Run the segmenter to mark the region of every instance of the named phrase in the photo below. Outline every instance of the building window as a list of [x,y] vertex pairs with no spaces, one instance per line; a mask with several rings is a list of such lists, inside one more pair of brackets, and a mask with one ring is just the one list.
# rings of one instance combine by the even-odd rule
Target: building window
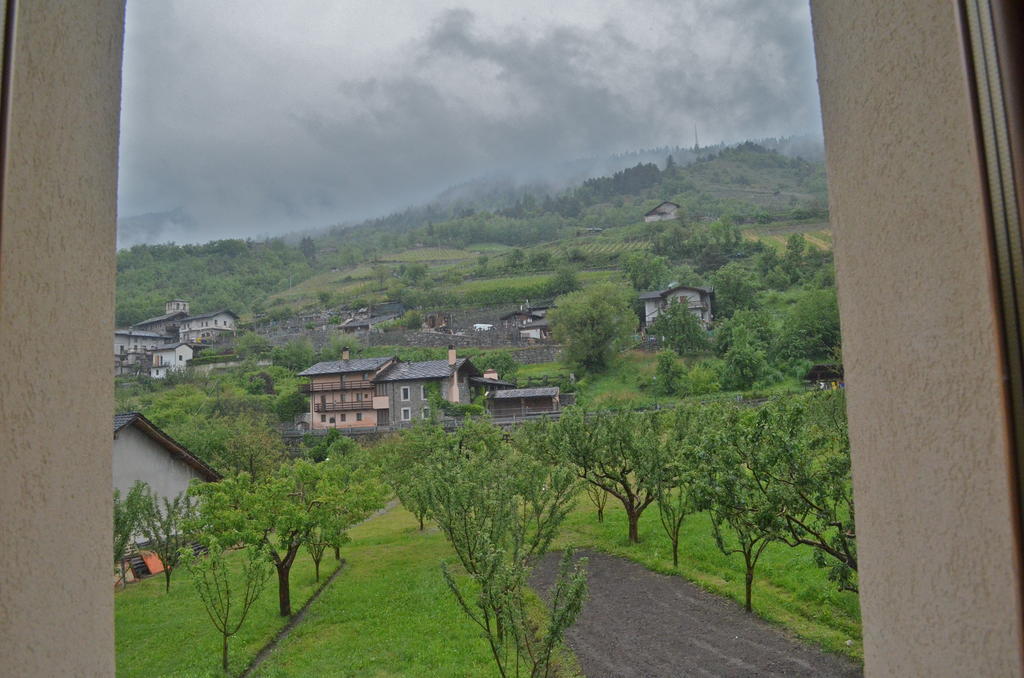
[[183,356],[182,355],[178,355],[178,360],[181,361],[183,360]]
[[326,415],[321,414],[320,416],[320,420],[322,423],[326,423]]
[[401,400],[406,401],[410,400],[410,387],[404,386],[401,389]]
[[404,421],[409,421],[411,418],[411,408],[401,408],[401,419]]
[[346,422],[346,414],[342,413],[340,416],[340,421],[342,422]]
[[425,400],[427,399],[426,386],[425,384],[421,384],[421,399]]
[[363,413],[359,412],[357,412],[356,415],[356,421],[362,421],[363,419]]
[[425,406],[422,410],[422,418],[427,420],[430,416],[430,408]]
[[336,417],[330,417],[329,422],[329,423],[333,424],[336,423],[335,418]]

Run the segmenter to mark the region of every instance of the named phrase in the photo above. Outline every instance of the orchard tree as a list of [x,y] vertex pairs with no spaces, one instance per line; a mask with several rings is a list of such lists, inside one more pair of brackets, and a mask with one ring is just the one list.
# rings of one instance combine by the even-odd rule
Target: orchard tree
[[811,393],[799,398],[773,401],[762,407],[753,421],[752,443],[762,450],[752,471],[769,503],[777,507],[786,524],[780,538],[792,547],[804,545],[814,548],[817,565],[828,568],[828,576],[842,590],[857,592],[857,559],[855,517],[850,470],[850,451],[846,423],[844,394],[841,390]]
[[229,639],[239,631],[244,623],[252,606],[260,596],[270,573],[266,555],[260,548],[251,545],[233,553],[242,559],[241,576],[236,576],[225,552],[225,546],[215,538],[208,536],[203,539],[208,551],[206,555],[196,555],[189,549],[183,550],[182,557],[192,576],[193,584],[211,622],[222,637],[221,666],[226,674],[229,670]]
[[165,592],[169,592],[169,588],[173,569],[178,565],[182,550],[188,547],[192,537],[184,527],[193,517],[194,506],[186,491],[178,494],[172,499],[158,496],[147,489],[145,493],[144,505],[140,522],[140,531],[149,543],[148,549],[153,551],[160,558],[165,576]]
[[585,370],[599,371],[606,367],[617,353],[627,346],[636,325],[636,317],[631,308],[632,300],[629,291],[612,283],[602,283],[558,298],[555,308],[549,312],[550,323],[555,339],[564,345],[564,351],[567,362]]
[[696,493],[702,505],[710,511],[714,540],[724,555],[741,554],[744,560],[745,572],[745,609],[752,612],[752,589],[756,565],[765,548],[772,542],[778,540],[783,524],[777,508],[766,495],[752,469],[762,463],[758,456],[761,452],[751,434],[753,413],[740,410],[731,405],[720,405],[717,412],[712,411],[703,417],[701,442],[698,457],[703,472]]
[[141,481],[137,481],[122,500],[119,489],[113,491],[113,556],[114,564],[119,567],[122,587],[125,583],[125,571],[123,562],[131,540],[138,530],[142,516],[146,509],[146,495],[149,487]]
[[255,415],[239,417],[234,422],[234,432],[226,441],[214,460],[214,464],[217,468],[229,473],[245,472],[257,480],[274,472],[288,457],[281,436],[272,427],[269,422]]
[[551,435],[564,463],[582,480],[606,492],[620,501],[626,511],[628,522],[628,542],[639,543],[638,521],[642,513],[656,498],[652,473],[657,467],[665,447],[659,444],[662,434],[660,422],[652,413],[638,412],[627,412],[590,418],[579,408],[568,408],[553,427]]
[[699,438],[701,434],[703,408],[692,405],[684,405],[673,412],[671,423],[665,436],[655,444],[664,446],[663,452],[654,457],[654,467],[650,475],[662,526],[672,545],[673,566],[678,569],[680,531],[686,517],[695,510],[695,492],[700,454]]
[[[572,471],[508,444],[501,430],[487,423],[471,421],[453,435],[446,438],[429,463],[425,473],[430,518],[436,522],[449,541],[460,564],[473,582],[472,588],[459,583],[444,564],[441,572],[462,610],[483,632],[501,676],[519,676],[524,669],[531,678],[549,675],[552,654],[579,613],[586,593],[585,560],[574,563],[571,550],[565,551],[551,601],[545,604],[548,622],[545,631],[538,633],[526,596],[528,577],[538,558],[546,551],[571,507],[579,487]],[[546,435],[546,429],[538,428],[519,434],[520,444],[528,444],[523,436]],[[546,449],[547,440],[539,438],[538,445]]]

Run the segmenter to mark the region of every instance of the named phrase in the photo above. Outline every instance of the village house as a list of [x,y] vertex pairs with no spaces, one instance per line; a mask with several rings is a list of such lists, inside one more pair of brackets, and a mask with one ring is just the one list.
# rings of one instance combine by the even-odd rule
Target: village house
[[191,345],[186,342],[178,342],[178,343],[156,348],[150,352],[150,377],[155,378],[165,378],[170,371],[181,371],[185,369],[189,360],[194,357],[194,350]]
[[680,205],[673,202],[666,201],[661,203],[649,211],[644,216],[644,222],[653,222],[676,219]]
[[[454,348],[449,348],[448,359],[405,363],[394,357],[351,359],[347,348],[343,353],[343,360],[318,363],[298,374],[311,379],[302,391],[310,394],[311,429],[316,430],[385,426],[430,417],[429,388],[436,384],[442,398],[450,402],[468,404],[472,396],[472,379],[481,379],[482,375],[467,358],[458,358]],[[494,380],[499,385],[512,385],[497,380],[494,373]]]
[[673,303],[684,303],[687,307],[700,321],[705,328],[709,328],[713,319],[712,310],[713,288],[678,285],[671,285],[665,289],[641,293],[638,298],[644,303],[644,329],[648,329],[655,319]]
[[166,345],[166,337],[155,332],[131,329],[119,329],[114,331],[114,366],[115,376],[129,375],[148,370],[150,362],[150,354],[153,350]]
[[132,325],[130,329],[152,332],[166,337],[170,340],[178,337],[180,322],[189,316],[189,302],[182,300],[171,300],[165,303],[165,314],[153,317]]
[[189,316],[181,319],[178,331],[178,340],[183,342],[212,343],[219,341],[221,337],[229,334],[233,336],[236,330],[236,326],[239,316],[231,311],[225,309],[209,313]]
[[213,469],[160,429],[138,411],[113,415],[113,487],[125,496],[138,480],[146,483],[154,494],[164,497],[172,498],[185,491],[194,480],[205,482],[217,481],[222,477]]

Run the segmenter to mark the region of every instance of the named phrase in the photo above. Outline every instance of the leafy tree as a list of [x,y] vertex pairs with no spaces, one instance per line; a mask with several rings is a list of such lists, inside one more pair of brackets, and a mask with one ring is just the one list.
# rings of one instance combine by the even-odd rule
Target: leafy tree
[[752,274],[739,264],[734,262],[722,267],[711,276],[715,292],[716,316],[720,318],[728,318],[741,309],[754,307],[757,288],[756,282]]
[[697,317],[690,311],[685,303],[676,303],[671,305],[657,317],[650,327],[649,333],[662,338],[667,346],[680,355],[684,355],[706,351],[709,346],[709,342],[706,331]]
[[505,350],[499,350],[497,351],[491,351],[472,358],[473,364],[482,371],[490,369],[495,370],[498,374],[499,379],[510,381],[514,383],[521,364],[514,359],[509,351]]
[[775,333],[769,313],[763,310],[743,309],[734,313],[732,317],[718,323],[714,335],[714,347],[719,356],[724,356],[732,346],[734,332],[741,330],[746,331],[746,336],[754,341],[759,348],[766,350],[775,343]]
[[169,591],[172,572],[180,560],[182,549],[186,549],[192,538],[185,529],[186,523],[191,520],[194,507],[187,493],[183,492],[171,499],[158,496],[146,489],[140,522],[140,531],[149,544],[148,548],[158,556],[162,564],[165,577],[165,592]]
[[764,349],[760,347],[750,332],[743,328],[737,328],[733,333],[732,345],[724,356],[725,366],[723,377],[725,388],[732,390],[742,390],[750,388],[753,384],[765,376],[768,370],[768,363]]
[[657,395],[666,396],[673,396],[679,394],[683,389],[683,382],[686,375],[685,368],[679,362],[676,355],[670,351],[662,351],[658,353],[654,385],[654,390]]
[[603,489],[597,486],[587,483],[585,489],[589,499],[596,509],[598,522],[602,524],[604,517],[604,511],[607,504],[609,493]]
[[149,487],[141,481],[137,481],[122,500],[119,489],[114,489],[113,498],[113,557],[115,565],[119,566],[122,587],[125,581],[124,559],[133,535],[137,532],[143,515],[146,509],[146,495]]
[[581,286],[574,269],[568,266],[562,266],[557,269],[555,274],[550,280],[547,285],[547,292],[548,296],[557,296],[570,293],[579,290]]
[[704,417],[702,442],[699,456],[704,473],[698,492],[701,502],[710,510],[714,538],[717,545],[724,555],[741,554],[745,564],[745,609],[752,612],[752,589],[756,565],[765,548],[772,542],[778,540],[782,524],[776,506],[766,498],[752,470],[761,462],[756,457],[761,452],[750,436],[750,412],[741,412],[735,407],[723,406],[717,414],[710,412]]
[[844,394],[840,390],[808,394],[800,398],[773,401],[761,408],[754,419],[751,442],[762,450],[751,470],[770,505],[776,506],[785,522],[780,538],[792,547],[802,545],[814,547],[817,565],[829,568],[829,577],[842,590],[857,592],[857,556],[853,498],[850,477],[850,454],[846,423]]
[[698,471],[700,451],[699,441],[701,422],[701,408],[685,406],[677,409],[667,435],[656,443],[665,447],[664,451],[656,457],[656,462],[651,478],[662,526],[672,545],[673,567],[678,568],[680,533],[684,520],[695,508],[695,496],[696,475]]
[[292,391],[278,395],[274,403],[274,411],[279,422],[288,422],[293,421],[296,416],[303,414],[309,410],[309,405],[307,396],[297,391]]
[[214,459],[214,465],[224,473],[233,473],[246,472],[255,479],[259,480],[271,473],[282,464],[287,457],[286,449],[280,435],[268,422],[255,416],[249,415],[235,419],[234,431]]
[[782,359],[793,359],[811,356],[825,358],[838,347],[841,340],[838,308],[834,289],[806,290],[788,312],[777,340],[776,352]]
[[560,297],[556,303],[557,307],[548,312],[554,338],[563,344],[566,361],[583,369],[597,371],[606,367],[614,355],[627,344],[632,335],[636,320],[631,308],[631,298],[627,290],[611,283],[603,283]]
[[418,330],[422,326],[423,320],[422,312],[414,309],[410,309],[403,314],[399,320],[399,324],[406,329],[413,330]]
[[204,540],[209,552],[203,556],[197,556],[189,549],[183,552],[182,557],[192,576],[193,585],[208,614],[209,619],[222,637],[222,668],[225,673],[229,670],[228,652],[229,648],[229,639],[239,631],[244,623],[252,606],[260,596],[270,573],[266,556],[259,548],[252,546],[242,549],[241,587],[233,574],[231,565],[225,555],[225,547],[215,539],[209,537]]
[[639,412],[624,412],[612,415],[589,418],[579,408],[568,408],[552,428],[552,439],[563,460],[582,480],[607,492],[621,502],[626,512],[628,521],[628,539],[630,543],[639,543],[638,521],[643,512],[656,498],[652,474],[658,465],[665,448],[658,444],[662,434],[659,423],[651,413]]
[[[531,677],[548,676],[552,654],[566,631],[578,615],[586,593],[585,562],[573,563],[571,549],[565,552],[551,602],[547,605],[548,627],[539,635],[528,613],[525,591],[532,566],[550,544],[566,514],[571,509],[578,486],[569,469],[547,463],[505,442],[502,430],[482,422],[469,422],[440,448],[426,470],[429,513],[450,542],[458,560],[473,582],[472,593],[443,565],[444,578],[462,609],[484,633],[501,676],[520,676],[523,669]],[[543,435],[543,429],[532,429],[523,436]]]
[[654,256],[646,252],[632,252],[624,257],[622,267],[627,277],[635,290],[642,291],[660,289],[668,285],[671,273],[668,259],[662,256]]
[[258,358],[268,354],[271,350],[270,342],[264,337],[252,332],[241,332],[235,340],[234,347],[236,354],[243,358]]
[[272,348],[271,357],[274,365],[284,367],[294,372],[299,372],[309,367],[314,363],[316,355],[311,344],[308,339],[299,339],[290,342],[284,346]]

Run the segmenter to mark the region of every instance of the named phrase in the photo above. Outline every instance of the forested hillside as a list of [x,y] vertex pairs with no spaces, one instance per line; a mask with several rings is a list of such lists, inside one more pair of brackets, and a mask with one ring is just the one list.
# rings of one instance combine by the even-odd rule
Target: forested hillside
[[[589,179],[560,193],[499,191],[490,196],[496,204],[487,208],[480,200],[431,204],[347,228],[336,228],[293,245],[280,238],[263,242],[228,240],[199,245],[140,245],[118,253],[117,322],[120,327],[160,313],[167,298],[188,298],[197,312],[226,307],[243,314],[270,311],[282,313],[309,305],[364,303],[398,297],[410,306],[502,303],[564,291],[554,279],[560,270],[565,284],[566,269],[623,269],[628,253],[651,251],[675,264],[688,264],[698,275],[709,273],[735,258],[749,256],[766,248],[782,250],[789,235],[799,231],[815,249],[830,249],[824,169],[820,163],[785,156],[750,142],[700,155],[691,164],[681,165],[669,154],[661,164],[641,163],[608,176]],[[680,220],[644,224],[642,214],[665,199],[681,204]],[[535,272],[520,282],[504,276]]]

